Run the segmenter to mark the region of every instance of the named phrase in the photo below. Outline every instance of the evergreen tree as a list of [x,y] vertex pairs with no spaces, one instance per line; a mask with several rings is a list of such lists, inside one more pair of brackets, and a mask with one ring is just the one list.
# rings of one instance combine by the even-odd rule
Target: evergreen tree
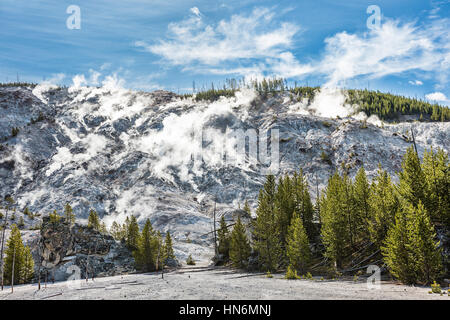
[[367,239],[369,234],[368,230],[369,228],[368,224],[372,215],[370,205],[371,192],[369,182],[368,182],[364,167],[361,167],[358,171],[355,179],[353,191],[354,191],[355,209],[356,210],[355,217],[356,222],[355,222],[357,230],[356,231],[358,239],[365,240]]
[[246,268],[248,264],[248,259],[250,255],[251,249],[249,242],[247,237],[245,228],[241,221],[239,216],[231,234],[230,250],[229,252],[230,258],[234,266],[240,268]]
[[276,218],[278,226],[281,246],[285,247],[288,230],[294,211],[295,207],[293,185],[290,178],[286,175],[285,177],[280,177],[278,184],[276,188],[275,198]]
[[166,262],[169,259],[176,259],[173,248],[172,239],[169,231],[167,231],[164,244],[164,258]]
[[306,267],[310,262],[311,258],[311,254],[308,237],[304,228],[302,220],[298,214],[294,214],[294,218],[291,223],[288,234],[287,243],[287,257],[289,258],[289,262],[291,266],[302,274],[306,271]]
[[73,210],[70,204],[68,203],[67,202],[64,208],[64,214],[66,222],[72,225],[75,223],[75,215],[73,214]]
[[95,230],[99,231],[100,229],[100,221],[98,215],[95,210],[91,209],[89,213],[88,222],[88,227],[92,228]]
[[114,239],[120,241],[125,239],[126,235],[126,233],[123,227],[119,225],[115,220],[111,225],[110,232]]
[[398,191],[402,198],[415,206],[417,206],[420,200],[423,204],[428,205],[425,197],[426,185],[426,181],[425,176],[422,170],[420,160],[413,147],[413,145],[407,149],[406,153],[403,158],[402,165],[402,170],[399,174],[399,178]]
[[409,284],[420,282],[427,284],[438,279],[442,272],[441,252],[439,248],[439,242],[435,240],[436,235],[427,213],[420,200],[417,207],[409,203],[405,203],[403,208],[396,215],[395,225],[389,230],[385,245],[382,249],[385,261],[390,269],[392,274],[403,282]]
[[424,208],[424,207],[420,201],[417,208],[410,208],[414,212],[412,241],[414,253],[413,256],[419,281],[426,284],[429,284],[438,279],[442,273],[441,250],[439,247],[439,241],[436,241],[436,236],[434,228],[431,223],[427,213]]
[[131,215],[131,219],[129,221],[128,225],[126,243],[128,248],[133,251],[137,249],[138,248],[139,232],[139,228],[136,217]]
[[389,266],[390,273],[404,283],[408,284],[412,284],[416,282],[415,264],[414,264],[412,237],[411,238],[413,230],[411,224],[411,212],[414,208],[412,206],[408,206],[408,210],[401,209],[397,211],[395,218],[395,224],[389,229],[385,243],[381,248],[385,263]]
[[22,240],[20,232],[17,226],[14,224],[11,229],[11,234],[7,242],[6,255],[4,269],[4,279],[7,284],[11,284],[12,275],[13,271],[13,261],[14,263],[14,284],[21,284],[29,282],[33,278],[33,273],[34,263],[31,254],[30,249],[24,246]]
[[[309,192],[309,187],[306,179],[301,168],[299,173],[294,173],[293,181],[294,185],[294,202],[295,210],[300,216],[307,235],[310,242],[315,240],[316,233],[313,222],[314,218],[314,209]],[[293,212],[291,218],[292,220]]]
[[277,270],[282,258],[282,249],[280,239],[280,233],[278,221],[276,220],[277,215],[275,203],[275,194],[276,188],[275,177],[272,175],[268,175],[265,183],[263,189],[260,190],[258,200],[258,207],[256,211],[257,218],[254,227],[254,244],[255,250],[258,254],[260,264],[265,270],[272,271]]
[[57,212],[55,209],[52,214],[51,212],[49,215],[50,222],[54,224],[58,223],[61,219],[61,217]]
[[422,168],[426,181],[426,192],[427,204],[426,208],[428,213],[430,213],[432,220],[437,222],[446,223],[450,228],[450,164],[448,160],[448,154],[441,149],[438,149],[436,153],[432,150],[425,152],[422,164]]
[[249,214],[251,217],[251,210],[247,200],[245,200],[244,206],[243,210]]
[[343,206],[344,201],[343,194],[343,180],[336,171],[335,174],[328,179],[328,184],[324,194],[321,199],[320,210],[322,226],[321,231],[323,243],[326,249],[325,256],[335,263],[336,268],[341,268],[342,266],[345,255],[345,250],[349,243],[349,234],[347,216],[346,211]]
[[[134,252],[135,261],[136,261],[137,268],[143,271],[151,271],[156,269],[157,257],[158,254],[159,240],[155,232],[152,227],[151,223],[149,219],[147,219],[141,234],[138,239],[138,243],[137,248]],[[133,215],[131,224],[133,224]]]
[[376,243],[378,248],[380,248],[387,235],[388,230],[395,220],[396,213],[399,208],[399,201],[394,186],[388,173],[379,166],[378,173],[373,182],[371,189],[372,191],[369,200],[370,207],[372,210],[372,216],[369,220],[369,232],[372,241]]
[[228,229],[226,223],[225,218],[222,214],[222,216],[220,220],[220,227],[218,231],[218,250],[219,254],[223,255],[223,257],[224,261],[228,261],[229,257],[230,243],[230,237]]

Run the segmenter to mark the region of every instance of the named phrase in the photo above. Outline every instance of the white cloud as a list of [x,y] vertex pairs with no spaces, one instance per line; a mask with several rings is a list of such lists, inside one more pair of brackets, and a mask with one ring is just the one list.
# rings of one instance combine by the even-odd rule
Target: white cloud
[[198,17],[202,16],[201,15],[200,10],[196,7],[192,7],[190,10],[191,13]]
[[408,81],[408,83],[415,86],[419,86],[423,85],[423,82],[419,80],[416,80],[412,81]]
[[[323,52],[318,58],[307,63],[301,60],[295,48],[295,37],[301,29],[299,25],[288,22],[280,23],[272,9],[264,8],[256,8],[249,14],[236,14],[227,19],[211,24],[205,22],[198,8],[194,7],[190,10],[193,15],[179,22],[173,22],[168,25],[168,33],[165,38],[150,44],[143,41],[136,41],[136,46],[141,47],[150,52],[161,57],[170,65],[183,66],[184,71],[208,74],[237,74],[245,76],[277,76],[287,78],[294,78],[309,75],[324,77],[327,86],[339,86],[346,80],[358,78],[376,78],[410,72],[429,78],[434,78],[438,82],[437,89],[446,85],[450,75],[450,19],[444,18],[428,20],[424,23],[406,22],[384,18],[381,27],[364,33],[356,33],[340,32],[325,39]],[[409,84],[422,85],[421,81],[417,80]]]
[[[293,37],[300,29],[296,24],[286,22],[277,25],[274,20],[274,15],[272,11],[266,8],[256,8],[248,15],[232,15],[229,20],[222,20],[215,24],[206,24],[200,16],[196,14],[197,10],[191,10],[194,15],[183,21],[168,24],[168,38],[152,44],[141,41],[137,41],[135,45],[161,57],[173,65],[183,65],[187,67],[194,65],[202,65],[208,68],[213,68],[219,66],[223,67],[223,63],[238,63],[241,71],[246,70],[250,67],[254,72],[255,64],[250,60],[257,59],[267,59],[278,62],[283,55],[288,54],[287,49],[291,48],[294,42]],[[256,66],[261,71],[266,71],[266,64]]]
[[448,101],[447,97],[441,92],[436,92],[432,93],[425,95],[425,98],[430,101],[433,101],[444,102]]
[[[379,78],[385,76],[413,70],[428,72],[443,72],[442,65],[449,52],[444,41],[447,37],[447,31],[439,25],[434,23],[427,27],[421,28],[412,23],[401,24],[397,21],[385,20],[381,27],[373,30],[368,33],[360,35],[341,32],[325,40],[326,45],[324,58],[318,63],[318,71],[326,75],[329,86],[337,85],[343,80],[350,79],[360,76],[364,76],[372,78]],[[439,22],[448,24],[448,20]]]

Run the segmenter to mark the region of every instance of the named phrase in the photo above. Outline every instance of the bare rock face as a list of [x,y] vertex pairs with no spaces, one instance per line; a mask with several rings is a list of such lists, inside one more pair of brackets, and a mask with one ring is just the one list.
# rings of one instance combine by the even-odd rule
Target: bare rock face
[[76,224],[72,226],[62,220],[58,222],[51,222],[48,217],[44,217],[41,232],[41,254],[39,255],[36,245],[34,255],[37,261],[36,268],[39,269],[39,258],[41,261],[41,276],[48,274],[49,279],[57,281],[66,280],[73,274],[79,274],[81,278],[86,277],[86,268],[90,277],[94,277],[111,276],[135,271],[134,270],[134,260],[130,252],[123,243],[116,242],[110,235],[106,235],[86,226]]

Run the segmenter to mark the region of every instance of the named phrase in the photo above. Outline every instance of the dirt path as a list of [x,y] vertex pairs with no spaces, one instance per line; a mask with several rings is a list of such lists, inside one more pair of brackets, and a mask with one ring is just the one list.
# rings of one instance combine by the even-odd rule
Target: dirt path
[[0,295],[0,299],[34,299],[38,300],[77,299],[193,299],[197,300],[214,299],[348,299],[433,299],[450,301],[450,297],[446,295],[428,294],[429,288],[405,286],[387,282],[382,282],[380,289],[368,289],[365,280],[356,281],[326,280],[285,280],[280,273],[269,279],[263,274],[246,273],[223,268],[212,268],[206,265],[186,266],[181,269],[166,272],[163,280],[160,273],[128,275],[96,279],[87,283],[83,279],[75,282],[60,282],[50,285],[37,292],[37,284],[16,286],[12,295],[8,286]]

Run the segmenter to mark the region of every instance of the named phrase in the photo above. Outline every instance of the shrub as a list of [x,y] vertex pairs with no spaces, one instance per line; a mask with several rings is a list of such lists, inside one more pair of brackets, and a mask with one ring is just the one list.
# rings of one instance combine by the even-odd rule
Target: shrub
[[285,278],[289,280],[294,280],[301,279],[301,277],[297,275],[297,271],[290,265],[289,265],[286,272]]
[[191,255],[189,255],[186,261],[186,264],[189,265],[194,265],[196,264],[194,259],[193,259]]
[[441,292],[441,288],[440,284],[436,283],[436,281],[434,281],[432,285],[431,283],[432,293],[435,293],[440,294]]
[[273,278],[273,275],[269,272],[271,271],[267,271],[266,276],[268,278]]

